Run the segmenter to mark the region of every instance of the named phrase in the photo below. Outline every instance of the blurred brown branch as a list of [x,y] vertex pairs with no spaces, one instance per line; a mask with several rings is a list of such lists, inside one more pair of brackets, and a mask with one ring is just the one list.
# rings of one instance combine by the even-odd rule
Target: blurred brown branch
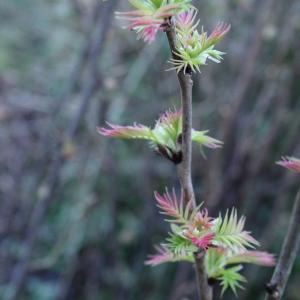
[[267,285],[267,289],[268,295],[266,296],[266,300],[277,300],[281,299],[283,294],[291,272],[296,257],[299,250],[300,244],[300,189],[295,200],[292,212],[290,223],[281,251],[276,267],[270,282]]

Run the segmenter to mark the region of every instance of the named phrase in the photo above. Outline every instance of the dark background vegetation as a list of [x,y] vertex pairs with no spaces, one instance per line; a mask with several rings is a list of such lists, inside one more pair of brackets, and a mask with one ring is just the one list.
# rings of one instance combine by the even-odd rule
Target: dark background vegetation
[[[114,18],[113,11],[127,9],[127,1],[107,0],[5,0],[0,2],[0,227],[0,298],[6,300],[20,300],[169,299],[195,299],[194,273],[191,266],[186,264],[169,264],[154,268],[144,267],[144,261],[169,230],[156,209],[153,197],[153,190],[163,191],[165,186],[179,188],[174,166],[150,151],[145,143],[105,139],[97,134],[96,127],[108,121],[123,124],[138,122],[151,125],[164,110],[180,105],[178,86],[174,72],[167,72],[169,52],[164,34],[160,34],[156,42],[149,46],[137,40],[134,33],[122,29],[119,21]],[[226,142],[222,150],[205,151],[206,160],[195,147],[193,162],[193,177],[198,202],[205,200],[211,214],[215,215],[233,206],[247,216],[247,228],[261,241],[262,249],[278,253],[287,228],[291,207],[300,177],[273,164],[283,155],[300,155],[300,3],[296,0],[196,0],[195,4],[200,10],[201,22],[209,32],[219,20],[231,23],[233,28],[218,48],[228,53],[220,66],[212,63],[202,69],[202,74],[195,76],[194,91],[194,128],[209,129],[211,135]],[[273,270],[248,266],[244,271],[249,280],[244,291],[240,291],[238,299],[263,299],[264,286]],[[285,299],[299,300],[300,262],[298,258],[287,288]],[[223,299],[232,299],[234,295],[228,292]]]

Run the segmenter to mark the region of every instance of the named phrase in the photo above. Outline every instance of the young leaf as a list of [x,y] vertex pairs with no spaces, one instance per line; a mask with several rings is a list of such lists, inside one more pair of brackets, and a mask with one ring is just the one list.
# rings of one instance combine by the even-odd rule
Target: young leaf
[[98,127],[97,130],[101,135],[109,137],[114,137],[126,139],[144,139],[152,141],[155,141],[155,137],[154,137],[150,128],[146,126],[139,124],[135,124],[132,126],[125,126],[115,125],[108,123],[107,123],[110,128],[102,128]]
[[226,212],[224,219],[220,216],[217,220],[216,224],[212,230],[216,233],[214,241],[218,242],[222,246],[228,247],[234,249],[237,247],[243,248],[248,247],[254,247],[259,245],[258,241],[255,240],[250,234],[250,232],[244,231],[245,216],[242,216],[238,221],[236,209],[232,209],[231,213]]
[[211,248],[207,250],[205,257],[205,267],[209,278],[217,278],[218,276],[225,266],[225,250],[222,248]]
[[233,264],[246,263],[250,263],[269,267],[274,266],[276,262],[275,259],[274,255],[266,252],[258,251],[239,251],[241,252],[230,254],[226,260],[226,265]]
[[[127,139],[139,139],[148,140],[153,149],[176,164],[180,163],[182,159],[181,145],[182,115],[181,111],[174,111],[168,110],[158,119],[153,129],[149,127],[139,124],[135,124],[132,126],[125,126],[115,125],[107,123],[110,128],[97,128],[98,132],[103,136]],[[206,135],[206,131],[197,131],[193,130],[193,140],[199,144],[211,148],[220,148],[221,142]]]
[[189,238],[192,243],[193,244],[199,248],[205,250],[210,249],[208,248],[212,246],[212,241],[214,237],[214,233],[206,233],[199,237],[194,236],[190,236]]
[[154,266],[164,263],[169,262],[186,261],[190,262],[194,262],[194,258],[192,254],[188,253],[179,253],[175,254],[171,252],[167,245],[163,244],[161,245],[156,247],[157,251],[157,254],[151,255],[150,255],[148,260],[144,263],[147,265]]
[[177,38],[177,42],[175,54],[177,56],[169,61],[174,65],[169,69],[174,69],[178,72],[182,70],[185,74],[188,69],[193,72],[200,71],[200,67],[206,64],[208,59],[217,63],[219,63],[222,59],[224,53],[214,49],[215,45],[219,42],[230,29],[230,25],[223,23],[219,23],[209,36],[202,30],[200,34],[196,28],[199,22],[200,21],[195,21],[196,12],[192,9],[186,12],[182,12],[177,18],[176,34]]
[[166,221],[175,223],[186,224],[192,219],[194,218],[198,211],[201,206],[201,204],[195,208],[192,207],[192,203],[191,201],[184,206],[182,194],[179,201],[178,201],[174,188],[172,194],[169,193],[167,189],[163,195],[161,195],[157,192],[155,192],[155,197],[157,202],[157,206],[161,209],[161,214],[164,214],[170,217],[171,217],[171,219],[167,219]]
[[182,256],[188,256],[193,255],[193,253],[197,251],[197,247],[188,239],[183,237],[183,236],[177,234],[171,233],[169,238],[167,239],[168,243],[167,246],[171,253],[173,253],[175,257]]
[[178,13],[189,9],[190,5],[190,0],[168,0],[170,1],[162,0],[128,0],[134,8],[134,10],[125,12],[117,12],[117,18],[125,20],[129,22],[129,25],[125,28],[136,31],[138,35],[138,39],[142,39],[146,42],[150,43],[154,41],[158,31],[163,31],[165,22],[166,19],[176,15]]
[[173,260],[173,256],[169,249],[164,245],[156,246],[157,254],[151,255],[149,255],[149,259],[144,263],[147,265],[155,266],[166,262],[172,262]]
[[243,289],[242,285],[240,284],[246,282],[246,278],[240,274],[239,275],[239,271],[243,268],[241,264],[237,266],[226,269],[223,269],[221,273],[218,278],[221,282],[222,289],[221,291],[221,295],[223,295],[225,291],[229,288],[233,291],[236,296],[237,296],[237,288],[239,288]]
[[296,172],[300,172],[300,159],[298,159],[294,157],[290,157],[286,156],[288,157],[282,157],[282,160],[278,161],[277,164],[284,167],[288,169]]
[[216,149],[222,147],[223,142],[222,142],[207,135],[205,134],[209,131],[200,131],[192,130],[192,141],[200,144],[212,149]]

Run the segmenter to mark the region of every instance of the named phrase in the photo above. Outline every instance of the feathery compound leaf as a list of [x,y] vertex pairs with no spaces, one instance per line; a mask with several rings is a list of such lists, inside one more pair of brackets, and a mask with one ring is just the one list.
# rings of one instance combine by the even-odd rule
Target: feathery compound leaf
[[241,283],[245,283],[246,282],[246,278],[240,274],[239,275],[239,271],[243,268],[242,265],[238,265],[227,269],[223,269],[221,273],[218,278],[221,282],[220,285],[221,283],[222,288],[221,295],[223,295],[225,291],[229,288],[233,291],[236,296],[237,296],[237,288],[239,288],[243,289]]
[[[181,111],[176,111],[168,110],[158,119],[153,129],[149,127],[139,124],[135,124],[132,126],[125,126],[115,125],[108,123],[109,128],[96,128],[101,135],[108,137],[113,137],[125,139],[139,139],[148,140],[152,148],[161,155],[170,160],[176,164],[180,163],[182,159],[181,145],[182,115]],[[221,142],[206,135],[206,131],[197,131],[193,130],[193,140],[199,144],[211,148],[220,148]]]
[[168,215],[172,218],[171,222],[171,232],[165,244],[162,245],[158,254],[150,257],[146,264],[155,265],[166,262],[185,261],[194,262],[194,253],[200,249],[205,250],[204,262],[208,277],[220,281],[222,288],[222,296],[227,289],[231,289],[236,296],[237,288],[243,288],[241,284],[247,281],[239,272],[242,268],[241,263],[251,263],[266,266],[272,266],[276,263],[273,255],[265,252],[247,250],[246,248],[258,245],[258,242],[250,236],[249,232],[244,231],[245,217],[238,218],[235,208],[226,213],[223,219],[220,215],[217,219],[209,218],[207,209],[200,210],[200,206],[196,208],[192,209],[190,205],[184,206],[182,201],[178,202],[174,190],[172,196],[167,192],[162,196],[156,193],[156,198],[158,202],[158,206],[162,209],[162,213]]
[[[206,252],[205,259],[205,265],[207,273],[209,278],[213,278],[221,281],[222,289],[223,294],[227,288],[231,288],[236,294],[236,288],[240,286],[239,282],[245,281],[245,278],[237,273],[242,267],[240,263],[251,263],[270,267],[274,265],[275,261],[274,256],[270,254],[265,252],[255,251],[248,251],[241,248],[237,248],[234,250],[218,247],[220,248],[211,248]],[[234,264],[238,264],[238,266],[228,268],[228,266]]]
[[206,233],[198,237],[194,236],[191,236],[191,235],[188,237],[192,243],[193,244],[199,248],[205,250],[210,249],[208,248],[212,246],[212,242],[214,237],[214,233],[208,232],[210,233]]
[[169,262],[186,261],[190,262],[194,262],[194,259],[192,254],[186,253],[188,254],[182,253],[177,253],[176,255],[170,251],[170,250],[166,244],[160,244],[162,245],[156,247],[157,253],[158,254],[150,255],[148,260],[144,262],[146,265],[155,266],[164,263]]
[[245,216],[242,216],[238,221],[236,209],[232,209],[231,213],[226,212],[224,219],[220,216],[217,220],[216,224],[213,229],[216,235],[214,241],[220,243],[220,246],[226,246],[232,249],[238,247],[242,248],[249,247],[254,247],[259,245],[258,241],[255,240],[250,234],[250,232],[244,231]]
[[169,193],[167,189],[163,195],[161,195],[157,192],[155,192],[155,198],[157,202],[157,205],[161,210],[160,214],[164,214],[172,218],[172,220],[166,220],[170,222],[180,223],[184,223],[186,222],[185,215],[183,207],[183,201],[182,196],[178,202],[177,198],[174,188],[172,194]]
[[205,267],[209,278],[217,278],[220,273],[223,269],[225,265],[225,250],[220,248],[211,248],[207,250],[205,257]]
[[276,162],[277,164],[288,169],[296,172],[300,172],[300,159],[298,159],[294,157],[290,157],[286,156],[288,157],[282,157],[282,160]]
[[160,145],[163,145],[175,153],[181,151],[181,146],[178,142],[178,136],[180,135],[182,126],[182,115],[181,111],[174,111],[169,110],[162,115],[157,121],[155,126],[153,130],[152,129],[153,134]]
[[193,226],[199,230],[206,230],[211,228],[214,224],[214,222],[213,218],[208,216],[208,210],[206,209],[199,211],[200,207],[199,207],[198,211],[193,217],[192,222]]
[[190,201],[184,206],[182,194],[179,201],[178,201],[174,188],[171,195],[167,190],[166,188],[166,192],[162,195],[161,195],[157,192],[155,192],[155,198],[157,202],[157,206],[161,209],[161,214],[165,214],[173,219],[168,219],[165,221],[176,223],[187,224],[191,218],[192,219],[197,213],[197,212],[201,206],[201,204],[195,208],[192,207],[192,202]]
[[219,22],[212,32],[208,37],[205,44],[206,48],[208,48],[218,43],[229,31],[231,27],[230,25],[223,22]]
[[168,243],[167,246],[171,253],[173,253],[175,257],[178,256],[188,256],[193,255],[193,253],[197,251],[197,247],[189,240],[180,235],[179,235],[175,233],[171,233],[169,238],[167,240]]
[[176,30],[177,42],[175,54],[177,58],[173,58],[169,61],[174,65],[170,70],[174,69],[178,72],[183,70],[184,74],[187,70],[195,72],[200,72],[200,67],[206,64],[208,60],[220,63],[224,54],[226,54],[215,49],[214,50],[215,45],[219,42],[230,29],[230,25],[223,23],[219,23],[209,36],[202,29],[201,33],[198,32],[197,27],[199,21],[196,21],[196,11],[193,9],[186,11],[179,14],[176,19]]
[[125,126],[115,125],[108,123],[106,124],[111,128],[97,128],[98,133],[104,136],[111,137],[121,138],[126,139],[144,139],[152,141],[155,141],[155,137],[154,137],[150,128],[146,126],[139,124],[135,124],[132,126]]
[[131,30],[135,30],[138,35],[138,39],[142,39],[146,42],[150,43],[154,41],[158,31],[163,31],[164,29],[165,20],[175,15],[180,12],[184,11],[191,7],[190,0],[185,1],[181,0],[168,0],[170,1],[162,0],[128,0],[134,8],[134,10],[125,12],[118,12],[117,15],[118,18],[130,22],[126,28]]
[[209,131],[200,131],[192,130],[192,141],[200,144],[212,149],[221,148],[223,144],[224,143],[207,135],[205,134]]
[[227,258],[226,259],[226,265],[233,264],[246,263],[250,263],[269,267],[274,266],[276,262],[275,259],[274,255],[266,252],[258,251],[247,251],[241,250],[236,253],[229,254]]
[[149,255],[149,259],[144,263],[147,265],[155,266],[160,264],[162,263],[169,262],[173,261],[173,256],[169,249],[164,245],[159,245],[161,246],[156,246],[157,254],[151,255]]

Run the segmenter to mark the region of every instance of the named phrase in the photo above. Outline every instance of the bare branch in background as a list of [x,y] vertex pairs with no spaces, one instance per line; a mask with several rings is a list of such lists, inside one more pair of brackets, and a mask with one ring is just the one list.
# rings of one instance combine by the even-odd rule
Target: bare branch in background
[[270,282],[266,286],[268,294],[265,299],[268,300],[277,300],[281,299],[283,294],[291,272],[293,266],[297,255],[299,250],[300,242],[300,190],[296,197],[293,208],[290,222],[288,230],[281,251],[276,267]]

